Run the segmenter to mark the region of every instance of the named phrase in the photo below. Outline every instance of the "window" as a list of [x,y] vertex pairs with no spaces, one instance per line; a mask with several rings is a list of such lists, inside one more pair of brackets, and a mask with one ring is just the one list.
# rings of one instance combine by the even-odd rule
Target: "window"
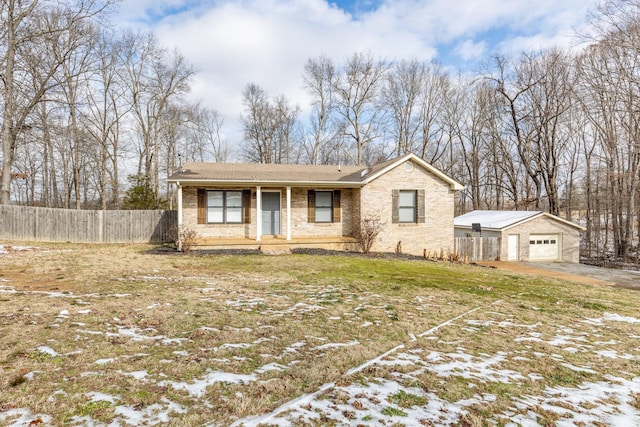
[[243,217],[243,195],[242,191],[228,191],[217,190],[213,191],[207,191],[206,202],[206,223],[242,223]]
[[332,222],[333,218],[333,191],[315,191],[315,221],[319,223],[328,223]]
[[392,223],[417,224],[422,224],[426,222],[425,213],[425,189],[420,189],[408,190],[392,189]]
[[400,223],[416,223],[416,191],[412,190],[409,191],[405,190],[400,190],[399,193],[398,218]]
[[328,190],[308,190],[308,222],[313,223],[341,223],[341,190],[336,190],[332,191]]

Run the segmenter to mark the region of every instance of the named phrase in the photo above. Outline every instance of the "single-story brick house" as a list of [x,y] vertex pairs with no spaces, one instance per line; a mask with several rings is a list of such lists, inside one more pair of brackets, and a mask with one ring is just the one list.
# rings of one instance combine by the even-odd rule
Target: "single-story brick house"
[[425,251],[453,250],[453,235],[454,195],[463,186],[412,153],[370,167],[352,166],[266,164],[241,164],[188,162],[168,178],[168,183],[177,185],[178,224],[180,228],[196,231],[199,239],[198,244],[204,247],[238,247],[249,248],[278,243],[290,247],[311,247],[355,249],[354,232],[363,219],[378,216],[385,225],[373,246],[373,251],[394,251],[400,241],[403,253],[421,254]]
[[578,263],[581,232],[585,230],[584,227],[548,213],[539,211],[510,211],[488,210],[475,210],[454,218],[456,237],[496,237],[500,239],[499,259],[503,261],[561,261]]

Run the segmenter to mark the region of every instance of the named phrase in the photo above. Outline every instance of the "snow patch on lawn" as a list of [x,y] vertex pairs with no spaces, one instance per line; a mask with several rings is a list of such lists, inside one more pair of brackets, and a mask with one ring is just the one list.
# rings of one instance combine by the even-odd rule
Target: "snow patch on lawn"
[[357,345],[361,344],[356,340],[353,341],[344,343],[330,343],[314,347],[313,349],[316,350],[326,350],[336,348],[344,347],[348,347]]
[[0,421],[3,426],[12,427],[21,427],[33,425],[51,425],[52,420],[50,416],[43,414],[32,414],[27,408],[18,408],[14,409],[10,409],[0,413]]
[[[186,414],[188,411],[185,407],[164,397],[160,399],[160,403],[155,403],[147,406],[141,405],[135,406],[120,404],[120,397],[96,392],[92,392],[85,394],[92,402],[106,402],[114,406],[114,414],[115,418],[109,426],[132,425],[146,425],[150,426],[169,423],[175,414]],[[88,416],[74,416],[69,419],[69,424],[73,425],[92,426],[100,426],[105,425]]]
[[[419,383],[420,375],[434,373],[443,378],[453,377],[470,379],[477,383],[504,383],[521,384],[528,381],[544,381],[545,377],[533,371],[524,376],[521,372],[501,368],[502,364],[512,360],[531,360],[523,354],[539,357],[550,357],[561,362],[562,366],[574,371],[597,375],[597,371],[589,366],[579,366],[563,361],[563,356],[555,353],[543,353],[524,350],[513,352],[498,351],[493,354],[472,355],[460,346],[456,352],[428,351],[429,336],[425,338],[425,347],[403,351],[404,346],[398,346],[377,358],[349,371],[338,383],[325,384],[315,392],[301,396],[281,406],[270,414],[237,420],[232,426],[256,426],[264,424],[281,426],[326,424],[349,425],[403,425],[408,426],[435,425],[452,425],[460,422],[469,407],[494,401],[497,396],[476,394],[470,398],[452,402],[441,399],[437,394],[407,385]],[[485,421],[492,425],[509,418],[509,426],[535,426],[545,410],[561,415],[558,426],[589,425],[601,424],[612,425],[630,425],[640,417],[637,407],[637,396],[640,391],[640,376],[629,380],[605,375],[605,381],[585,382],[576,387],[547,387],[541,396],[513,396],[513,409]],[[525,325],[509,321],[500,322],[468,320],[464,323],[472,327],[525,328],[528,334],[515,341],[540,341],[556,346],[573,345],[562,348],[570,353],[578,351],[577,347],[590,348],[588,335],[567,327],[559,326],[554,337],[547,341],[535,330],[540,324]],[[383,378],[376,375],[377,369],[363,369],[372,366],[386,367],[401,366],[401,369],[382,369],[387,375]],[[631,357],[625,353],[621,355],[614,351],[600,350],[593,353],[613,357]],[[605,319],[635,323],[633,319],[609,314]],[[424,336],[452,323],[452,319],[420,335]],[[356,382],[350,381],[349,374],[368,372]],[[609,340],[600,344],[613,345]],[[401,401],[406,395],[412,398]]]
[[194,397],[200,398],[205,394],[207,387],[216,383],[239,384],[247,384],[257,380],[257,376],[254,374],[236,374],[219,371],[210,371],[199,379],[197,379],[190,383],[184,382],[179,382],[167,380],[159,382],[158,386],[169,386],[177,390],[184,390]]
[[[562,421],[558,420],[557,426],[593,425],[597,423],[614,426],[627,426],[634,425],[634,421],[640,419],[640,411],[632,405],[636,404],[636,396],[640,391],[640,377],[636,377],[631,380],[627,380],[606,375],[607,382],[586,382],[575,388],[555,387],[546,387],[543,396],[525,396],[515,399],[515,411],[529,408],[538,408],[558,414],[566,420]],[[529,425],[537,419],[534,411],[530,409],[526,415],[520,414],[504,414],[510,417],[512,422],[507,426]],[[612,400],[618,401],[616,405],[611,405]]]

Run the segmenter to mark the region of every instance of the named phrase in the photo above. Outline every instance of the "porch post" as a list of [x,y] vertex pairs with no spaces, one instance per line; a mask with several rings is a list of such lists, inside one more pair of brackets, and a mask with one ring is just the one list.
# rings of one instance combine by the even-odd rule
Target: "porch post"
[[287,187],[286,188],[286,240],[291,240],[291,187],[289,186]]
[[179,181],[177,184],[177,229],[178,237],[177,235],[178,250],[182,250],[181,243],[182,245],[183,216],[182,207],[183,200],[182,202],[182,188]]
[[261,186],[257,186],[256,189],[256,227],[256,241],[261,241],[262,229],[262,216],[261,201],[262,197],[261,190]]

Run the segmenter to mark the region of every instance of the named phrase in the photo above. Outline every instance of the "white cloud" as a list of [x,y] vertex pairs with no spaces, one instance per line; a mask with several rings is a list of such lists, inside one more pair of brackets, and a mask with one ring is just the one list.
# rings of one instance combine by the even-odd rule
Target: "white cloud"
[[455,51],[464,61],[481,59],[486,53],[486,43],[483,41],[475,42],[472,40],[468,39],[462,41],[458,43],[455,49]]
[[[569,45],[576,42],[569,37],[572,28],[583,23],[588,9],[600,0],[540,0],[533,2],[518,0],[384,0],[376,9],[368,7],[354,16],[325,0],[194,0],[122,0],[121,22],[141,22],[154,30],[163,45],[178,48],[199,71],[193,86],[193,96],[223,113],[228,126],[236,126],[241,110],[242,89],[250,82],[260,85],[272,96],[283,94],[306,109],[308,102],[302,86],[302,70],[307,59],[324,53],[339,63],[352,52],[369,50],[374,56],[387,59],[417,58],[427,60],[438,59],[437,52],[447,46],[453,47],[446,57],[460,62],[443,65],[454,68],[466,61],[477,61],[497,50],[516,54],[524,50],[544,48],[554,44]],[[171,11],[170,15],[158,18],[165,11]]]

